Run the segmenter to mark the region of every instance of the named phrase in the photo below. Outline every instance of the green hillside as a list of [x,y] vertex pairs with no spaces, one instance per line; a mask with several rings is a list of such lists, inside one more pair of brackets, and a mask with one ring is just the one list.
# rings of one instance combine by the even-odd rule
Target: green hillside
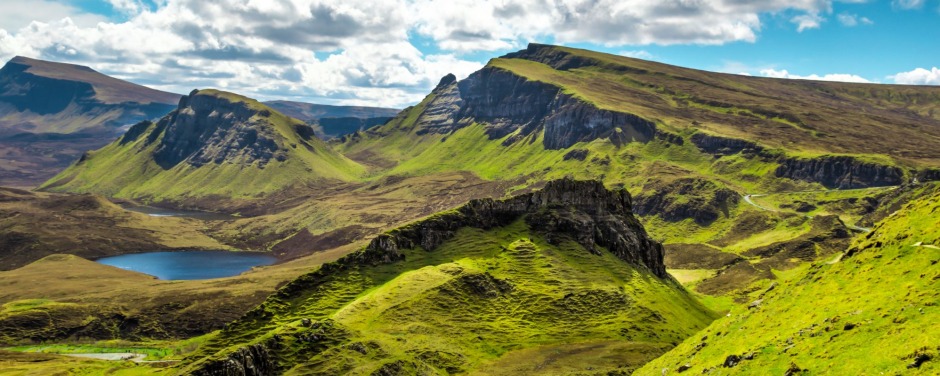
[[[225,358],[265,372],[293,374],[512,374],[517,373],[572,374],[584,371],[590,362],[592,373],[627,372],[661,353],[710,322],[715,316],[670,278],[663,276],[657,249],[629,213],[629,195],[605,190],[598,182],[551,182],[543,191],[499,201],[476,200],[454,211],[441,213],[378,237],[366,248],[290,283],[260,306],[213,337],[187,362],[181,373],[211,374],[227,364]],[[596,230],[585,237],[581,226]]]
[[183,201],[187,199],[225,198],[232,199],[255,198],[293,186],[308,183],[342,182],[356,179],[365,171],[362,167],[335,152],[305,129],[302,122],[285,116],[254,100],[234,94],[213,90],[201,90],[191,94],[179,108],[156,123],[146,122],[135,125],[120,139],[99,150],[87,154],[80,161],[46,183],[40,188],[52,191],[91,192],[116,197],[160,201]]
[[734,308],[728,314],[662,357],[643,367],[636,375],[659,375],[664,368],[671,374],[685,367],[688,374],[698,374],[709,369],[720,374],[783,374],[790,368],[806,369],[809,374],[859,375],[896,374],[934,375],[940,372],[940,365],[937,361],[940,330],[937,305],[940,300],[940,235],[936,228],[940,220],[940,194],[933,186],[921,197],[911,202],[877,225],[871,233],[857,239],[841,258],[814,264],[791,274],[787,281],[755,292],[751,303]]

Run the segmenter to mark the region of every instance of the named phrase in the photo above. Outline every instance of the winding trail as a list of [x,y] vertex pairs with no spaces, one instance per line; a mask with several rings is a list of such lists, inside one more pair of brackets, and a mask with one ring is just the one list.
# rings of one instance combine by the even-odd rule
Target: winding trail
[[138,363],[143,362],[147,355],[139,353],[62,353],[58,354],[67,356],[113,361],[119,361],[130,360]]
[[[745,202],[763,211],[776,212],[785,212],[776,209],[763,206],[753,201],[753,198],[766,196],[769,194],[744,194],[743,198]],[[871,228],[864,227],[846,223],[843,221],[846,227],[852,230],[865,233],[872,232]],[[777,194],[784,194],[807,193],[811,193],[830,192],[825,190],[819,191],[810,191],[788,192],[774,193]],[[807,218],[814,218],[810,215],[803,215]],[[888,187],[877,187],[880,188],[890,188]]]

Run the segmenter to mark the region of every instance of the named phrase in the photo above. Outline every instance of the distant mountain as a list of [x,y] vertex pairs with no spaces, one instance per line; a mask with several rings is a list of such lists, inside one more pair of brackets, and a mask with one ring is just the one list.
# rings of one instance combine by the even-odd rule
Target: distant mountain
[[104,193],[113,196],[175,201],[185,198],[214,198],[218,200],[251,197],[284,189],[296,184],[331,181],[348,181],[363,172],[363,167],[337,153],[315,136],[311,127],[300,121],[284,115],[257,101],[234,94],[215,90],[197,90],[181,99],[178,108],[156,122],[144,121],[133,126],[119,139],[99,150],[87,153],[75,164],[43,185],[44,190]]
[[14,57],[0,71],[0,166],[0,185],[35,185],[50,177],[76,159],[83,151],[101,147],[123,132],[123,127],[144,120],[160,117],[174,108],[180,95],[155,90],[101,74],[87,67],[18,57]]
[[[601,139],[622,146],[631,142],[648,143],[656,138],[691,142],[705,152],[729,155],[743,151],[778,150],[793,157],[779,173],[803,180],[824,180],[819,172],[836,165],[850,165],[872,160],[864,157],[853,160],[824,160],[827,154],[881,157],[909,166],[940,166],[940,87],[844,83],[764,78],[708,72],[590,51],[531,43],[529,48],[491,60],[485,67],[459,82],[452,76],[445,77],[423,103],[405,110],[399,119],[375,130],[374,142],[355,141],[350,144],[389,150],[400,146],[387,137],[422,138],[429,142],[417,146],[410,141],[402,150],[413,156],[431,149],[446,149],[440,139],[480,128],[487,139],[500,141],[506,148],[493,150],[499,154],[536,141],[545,150],[560,150]],[[475,155],[461,154],[460,159],[475,159]]]
[[401,110],[389,108],[351,106],[337,106],[288,101],[270,101],[265,104],[287,115],[304,121],[313,126],[318,135],[322,138],[336,138],[383,124],[395,116]]

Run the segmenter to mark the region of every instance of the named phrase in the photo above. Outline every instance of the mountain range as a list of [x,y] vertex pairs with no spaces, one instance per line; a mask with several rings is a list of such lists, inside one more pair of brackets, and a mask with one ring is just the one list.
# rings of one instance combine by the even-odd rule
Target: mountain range
[[[83,152],[100,148],[121,135],[132,125],[141,121],[158,119],[177,107],[182,95],[152,89],[105,75],[84,66],[45,61],[18,56],[12,59],[0,69],[0,164],[0,182],[6,186],[33,187],[48,179],[76,160]],[[320,137],[339,137],[383,123],[399,111],[387,108],[321,105],[298,102],[272,101],[270,104],[310,124]]]
[[[773,79],[707,72],[572,48],[532,44],[526,49],[490,60],[485,67],[463,79],[447,74],[421,102],[369,127],[367,119],[388,117],[386,109],[344,108],[362,119],[334,134],[325,125],[335,109],[287,102],[264,102],[214,89],[194,90],[159,119],[139,121],[103,148],[84,153],[77,161],[41,185],[38,193],[10,191],[5,227],[29,235],[59,202],[98,202],[73,214],[84,218],[117,216],[107,200],[222,212],[233,216],[223,221],[186,222],[200,233],[183,236],[230,248],[268,251],[282,262],[212,286],[203,299],[170,298],[173,291],[196,291],[207,284],[184,282],[145,284],[69,257],[48,256],[60,238],[34,236],[15,259],[28,266],[0,274],[0,285],[13,286],[35,276],[35,270],[76,268],[69,279],[124,281],[122,289],[103,289],[90,298],[68,297],[67,280],[52,276],[43,290],[58,300],[30,303],[33,292],[0,297],[0,340],[9,344],[35,340],[71,341],[84,338],[180,341],[200,333],[197,346],[167,359],[179,360],[172,372],[203,375],[294,374],[669,374],[682,372],[731,374],[882,373],[932,374],[937,371],[936,316],[937,182],[940,178],[940,88]],[[143,229],[174,225],[123,218]],[[184,331],[175,326],[181,312],[193,312]],[[224,318],[212,318],[207,307],[226,307]],[[158,232],[151,242],[167,242],[168,233]]]

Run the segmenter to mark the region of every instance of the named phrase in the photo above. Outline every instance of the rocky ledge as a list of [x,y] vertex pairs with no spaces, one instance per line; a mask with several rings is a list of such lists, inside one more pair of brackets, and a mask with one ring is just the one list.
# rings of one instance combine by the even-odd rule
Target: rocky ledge
[[600,253],[599,247],[605,248],[621,259],[662,278],[666,278],[662,245],[648,237],[645,230],[632,213],[632,200],[626,189],[608,190],[600,181],[578,181],[565,179],[548,182],[542,190],[502,200],[485,199],[473,200],[453,211],[442,213],[376,237],[361,253],[353,255],[363,261],[373,263],[393,262],[404,257],[401,250],[419,247],[432,251],[445,241],[453,237],[460,228],[471,227],[486,229],[507,225],[523,217],[530,228],[546,237],[551,242],[559,242],[565,239],[573,239],[592,253]]
[[826,156],[817,158],[809,159],[790,158],[781,160],[780,165],[775,172],[776,176],[805,181],[819,183],[828,188],[841,189],[849,189],[899,185],[905,182],[904,170],[898,167],[866,162],[847,156]]
[[488,136],[492,139],[500,139],[512,134],[503,144],[512,144],[544,130],[543,146],[554,150],[568,148],[576,143],[605,138],[618,145],[633,142],[649,142],[656,136],[656,128],[653,122],[632,114],[601,109],[592,104],[563,92],[560,87],[539,81],[535,81],[498,67],[488,66],[472,74],[465,80],[457,81],[453,75],[445,76],[434,90],[431,98],[417,121],[417,134],[434,133],[446,134],[475,123],[485,124]]

